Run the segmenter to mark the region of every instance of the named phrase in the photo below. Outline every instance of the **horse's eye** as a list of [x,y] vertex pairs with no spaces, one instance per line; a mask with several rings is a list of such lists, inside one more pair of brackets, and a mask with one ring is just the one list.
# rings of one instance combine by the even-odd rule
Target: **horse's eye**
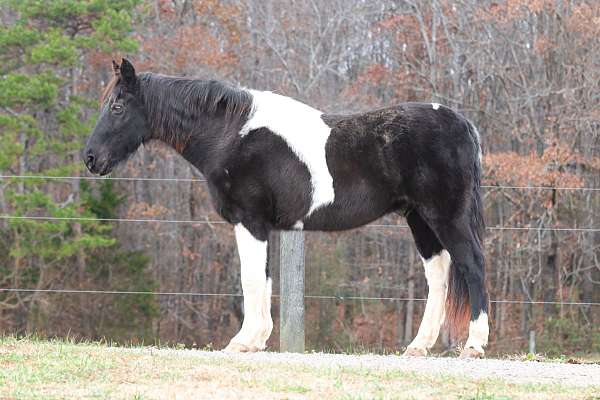
[[122,112],[123,108],[124,107],[120,104],[116,104],[116,103],[112,105],[112,111],[116,113],[118,113]]

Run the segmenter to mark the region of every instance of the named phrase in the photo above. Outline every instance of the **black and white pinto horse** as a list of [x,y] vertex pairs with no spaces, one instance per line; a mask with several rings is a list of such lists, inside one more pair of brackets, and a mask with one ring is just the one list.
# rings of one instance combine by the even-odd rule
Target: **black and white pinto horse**
[[160,140],[171,146],[206,177],[214,205],[220,216],[233,225],[240,257],[245,316],[241,329],[224,350],[235,352],[264,350],[273,325],[270,313],[271,283],[267,263],[267,240],[271,230],[304,230],[333,231],[357,228],[391,212],[405,215],[422,259],[429,289],[424,315],[416,337],[404,354],[424,356],[435,343],[444,319],[451,327],[465,326],[470,319],[469,332],[461,357],[481,357],[489,335],[482,243],[483,223],[480,191],[481,149],[477,130],[469,121],[452,110],[436,103],[408,103],[355,115],[328,115],[291,98],[270,92],[231,87],[221,82],[172,77],[151,73],[136,74],[131,63],[124,59],[120,65],[113,62],[115,76],[103,94],[101,114],[84,152],[85,164],[92,173],[105,175],[147,141]]

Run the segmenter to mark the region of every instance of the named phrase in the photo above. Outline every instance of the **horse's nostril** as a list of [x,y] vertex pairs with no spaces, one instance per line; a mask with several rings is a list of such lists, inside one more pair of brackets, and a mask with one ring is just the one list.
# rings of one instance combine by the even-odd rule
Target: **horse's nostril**
[[95,163],[95,158],[93,154],[89,153],[87,156],[86,161],[86,166],[89,168],[93,168]]

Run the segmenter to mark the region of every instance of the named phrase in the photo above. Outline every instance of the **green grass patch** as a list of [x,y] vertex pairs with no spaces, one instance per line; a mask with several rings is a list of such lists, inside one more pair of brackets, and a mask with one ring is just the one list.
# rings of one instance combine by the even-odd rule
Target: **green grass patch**
[[17,339],[8,337],[0,339],[0,398],[35,399],[91,398],[114,399],[162,399],[166,398],[191,399],[203,398],[218,399],[245,398],[264,399],[434,399],[487,400],[526,399],[591,399],[598,395],[594,388],[579,388],[539,384],[515,384],[496,379],[471,379],[455,376],[409,372],[388,368],[322,366],[274,361],[258,361],[242,357],[211,356],[205,352],[173,349],[160,350],[146,347],[117,347],[102,343],[76,343],[72,341],[47,341],[34,338]]

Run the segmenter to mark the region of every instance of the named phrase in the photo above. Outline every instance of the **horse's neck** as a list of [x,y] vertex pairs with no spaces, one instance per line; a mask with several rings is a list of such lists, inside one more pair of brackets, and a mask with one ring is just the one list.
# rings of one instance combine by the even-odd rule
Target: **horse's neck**
[[233,141],[231,129],[223,118],[211,117],[198,118],[193,122],[197,124],[195,128],[189,131],[167,132],[155,138],[171,147],[201,172],[206,175],[223,163],[232,146],[231,145]]
[[223,118],[219,119],[214,118],[205,121],[194,134],[189,135],[189,139],[185,146],[174,149],[206,176],[216,169],[222,169],[225,162],[232,150],[238,136],[239,128],[231,127]]
[[[171,147],[204,174],[210,171],[219,161],[227,147],[232,130],[238,129],[223,116],[211,115],[207,113],[198,113],[198,115],[189,115],[189,111],[185,110],[177,99],[169,102],[169,96],[176,96],[176,94],[165,91],[159,95],[166,96],[161,103],[161,108],[144,101],[148,120],[150,124],[151,135],[149,139],[161,141]],[[151,93],[142,86],[142,96],[147,96]]]
[[[225,116],[206,113],[198,113],[198,115],[188,115],[184,113],[170,112],[174,115],[164,115],[159,118],[148,115],[152,132],[151,139],[161,141],[170,146],[205,175],[221,165],[239,137],[238,133],[243,125],[244,121],[238,120],[227,120]],[[167,112],[165,109],[157,112]],[[148,113],[153,112],[147,108]]]

